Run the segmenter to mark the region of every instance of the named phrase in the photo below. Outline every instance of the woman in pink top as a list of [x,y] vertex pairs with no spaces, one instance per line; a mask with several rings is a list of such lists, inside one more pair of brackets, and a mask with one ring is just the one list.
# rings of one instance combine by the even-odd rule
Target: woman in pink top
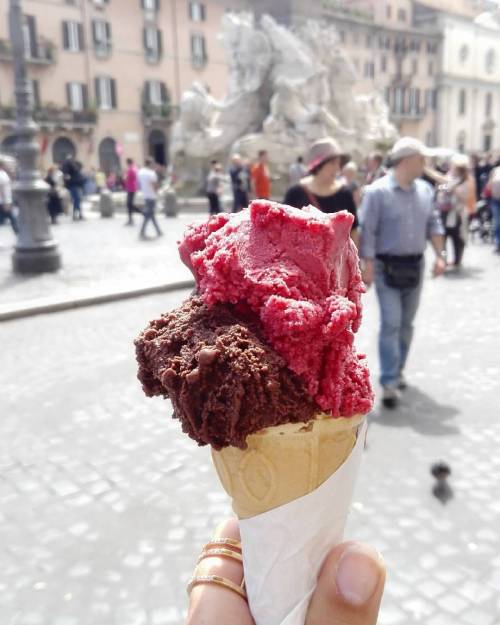
[[125,177],[125,190],[127,194],[127,202],[128,220],[126,225],[133,225],[133,212],[140,213],[142,212],[138,209],[137,209],[134,203],[135,194],[138,188],[137,169],[132,158],[127,158],[126,162],[127,166]]

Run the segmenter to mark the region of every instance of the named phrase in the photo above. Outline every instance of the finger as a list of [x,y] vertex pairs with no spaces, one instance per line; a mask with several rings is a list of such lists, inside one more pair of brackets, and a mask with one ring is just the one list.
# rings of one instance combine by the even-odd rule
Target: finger
[[[191,592],[186,625],[254,625],[247,603],[244,599],[234,592],[226,588],[213,584],[201,584],[193,587]],[[196,570],[196,575],[217,575],[233,582],[240,586],[243,579],[243,567],[241,563],[235,560],[223,557],[209,557],[200,562]],[[237,520],[232,519],[225,522],[218,527],[214,535],[214,539],[221,538],[230,538],[240,541],[240,535]]]
[[385,567],[381,557],[374,549],[360,543],[348,542],[334,548],[327,557],[319,575],[316,589],[311,600],[306,620],[306,625],[376,625],[377,618],[385,581]]

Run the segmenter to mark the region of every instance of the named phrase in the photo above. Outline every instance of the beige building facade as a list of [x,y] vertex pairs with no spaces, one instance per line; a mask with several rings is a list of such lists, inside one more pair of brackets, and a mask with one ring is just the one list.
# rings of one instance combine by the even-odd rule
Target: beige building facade
[[[493,3],[486,0],[323,0],[316,2],[305,0],[251,0],[245,4],[261,13],[269,12],[280,22],[289,25],[312,18],[332,22],[338,30],[341,44],[354,67],[357,77],[355,89],[358,94],[365,94],[378,90],[388,105],[391,119],[401,134],[415,136],[432,146],[450,143],[454,130],[443,132],[443,125],[457,127],[454,115],[448,120],[446,109],[449,105],[449,98],[443,87],[443,74],[446,70],[449,45],[445,38],[451,35],[444,16],[461,23],[472,23],[475,17]],[[435,18],[421,20],[422,9],[425,15],[430,13]],[[458,146],[455,137],[448,147]]]
[[[148,153],[160,164],[167,164],[170,127],[182,94],[194,81],[201,81],[218,98],[226,92],[227,75],[224,51],[217,37],[224,8],[223,4],[209,0],[202,2],[183,0],[23,0],[25,53],[35,101],[35,115],[39,125],[43,168],[71,153],[87,167],[99,167],[107,171],[118,170],[129,155],[140,163]],[[13,147],[14,106],[13,73],[8,26],[8,0],[0,0],[0,152],[11,152]]]
[[437,96],[435,87],[436,77],[439,70],[439,58],[441,47],[441,37],[437,29],[428,28],[424,29],[413,26],[413,0],[361,0],[349,3],[325,3],[324,18],[333,22],[337,27],[342,45],[353,64],[357,74],[356,91],[360,94],[378,91],[388,105],[391,119],[401,134],[415,136],[430,145],[435,145],[437,138],[436,122]]

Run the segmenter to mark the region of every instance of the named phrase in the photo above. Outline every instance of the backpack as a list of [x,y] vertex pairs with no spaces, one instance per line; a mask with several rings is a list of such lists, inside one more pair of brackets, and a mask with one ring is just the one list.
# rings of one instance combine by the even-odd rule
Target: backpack
[[491,192],[492,198],[496,200],[500,200],[500,167],[495,167],[492,174],[491,183]]

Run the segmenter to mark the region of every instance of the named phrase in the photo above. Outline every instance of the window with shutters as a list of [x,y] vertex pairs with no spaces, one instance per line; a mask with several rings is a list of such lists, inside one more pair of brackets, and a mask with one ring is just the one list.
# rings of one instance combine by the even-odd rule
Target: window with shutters
[[485,59],[485,68],[487,72],[491,74],[495,70],[496,64],[496,55],[495,50],[492,48],[487,51]]
[[205,37],[200,34],[191,34],[191,54],[192,64],[196,67],[200,67],[204,65],[207,61],[206,48]]
[[397,114],[402,114],[404,107],[404,89],[401,87],[396,87],[394,93],[394,112]]
[[63,27],[63,47],[65,51],[78,52],[83,50],[83,27],[81,23],[74,21],[63,21],[62,25]]
[[37,31],[36,20],[34,16],[24,15],[23,17],[22,32],[23,36],[24,52],[25,57],[34,59],[38,58]]
[[204,3],[193,0],[189,2],[189,16],[191,21],[196,22],[201,22],[205,21],[206,17],[206,12]]
[[116,82],[114,79],[107,76],[100,76],[95,79],[95,87],[97,106],[102,110],[108,110],[117,108],[116,87]]
[[156,80],[150,80],[145,82],[143,91],[142,110],[146,118],[167,118],[170,113],[170,99],[166,84],[164,82]]
[[466,93],[465,89],[460,89],[459,94],[459,96],[458,111],[460,115],[464,115],[466,112]]
[[387,71],[387,57],[384,55],[382,55],[381,60],[381,72],[384,73]]
[[82,83],[75,82],[67,83],[67,99],[69,108],[74,111],[81,111],[87,108],[88,104],[87,91],[86,85]]
[[485,117],[490,118],[492,114],[493,98],[493,94],[490,92],[486,94],[485,101]]
[[162,34],[160,30],[152,26],[146,26],[143,31],[143,35],[144,47],[146,55],[146,59],[150,62],[157,62],[160,58],[162,54]]
[[166,86],[163,82],[155,80],[151,80],[146,82],[146,94],[147,104],[152,106],[159,107],[167,103],[167,99]]
[[39,81],[37,80],[30,80],[30,84],[32,93],[33,101],[33,106],[35,110],[40,108],[41,107],[40,88]]
[[364,77],[367,78],[374,78],[375,74],[375,64],[372,62],[365,62],[364,67]]
[[95,51],[98,56],[107,56],[110,54],[112,46],[111,35],[111,25],[108,21],[101,19],[94,19],[92,22],[92,30],[93,42]]
[[426,105],[429,110],[435,111],[437,107],[437,90],[433,89],[428,89],[426,93]]

